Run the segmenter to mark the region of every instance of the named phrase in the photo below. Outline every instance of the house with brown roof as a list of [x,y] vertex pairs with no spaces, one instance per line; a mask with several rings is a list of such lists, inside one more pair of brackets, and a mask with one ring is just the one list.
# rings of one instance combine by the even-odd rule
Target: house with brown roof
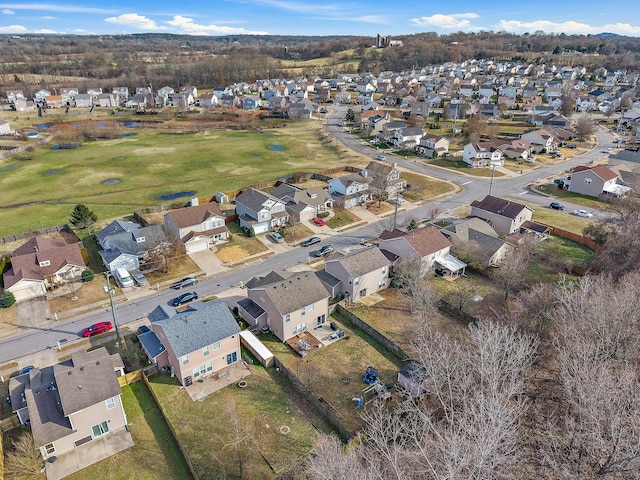
[[570,178],[569,185],[565,188],[569,191],[598,198],[601,195],[620,197],[626,194],[631,189],[627,186],[623,185],[621,180],[616,172],[604,165],[590,166],[582,165],[574,168]]
[[415,148],[417,155],[423,156],[429,158],[436,158],[448,154],[450,142],[448,138],[441,136],[429,134],[424,134]]
[[248,296],[247,301],[239,302],[239,313],[250,324],[258,327],[267,326],[280,340],[285,341],[303,332],[324,324],[329,316],[328,305],[329,295],[322,283],[313,272],[299,272],[286,277],[280,274],[270,277],[276,281],[266,283],[258,279],[254,282],[247,282]]
[[377,161],[372,161],[361,171],[360,175],[371,180],[369,188],[383,187],[386,192],[388,198],[394,198],[400,193],[406,189],[407,181],[401,178],[396,163],[385,163]]
[[187,254],[208,249],[219,243],[223,243],[229,240],[229,230],[225,223],[225,219],[217,204],[212,202],[197,204],[197,199],[192,199],[192,206],[169,211],[164,216],[164,221],[168,234],[180,239],[184,246]]
[[503,153],[500,148],[501,142],[497,141],[489,141],[485,142],[472,142],[465,145],[463,151],[463,161],[468,164],[470,168],[487,167],[494,164],[499,165],[503,165],[504,162]]
[[471,210],[470,217],[474,216],[486,220],[501,237],[519,231],[524,222],[531,220],[533,212],[529,207],[516,202],[488,195],[480,201],[476,200],[471,203]]
[[127,419],[121,400],[122,391],[117,378],[124,373],[124,366],[119,354],[111,355],[102,347],[92,351],[73,353],[70,359],[52,366],[32,369],[27,373],[9,379],[9,391],[12,408],[22,424],[28,424],[36,446],[45,460],[51,460],[46,464],[47,478],[61,478],[132,446],[133,440],[127,428]]
[[452,244],[435,226],[430,225],[407,231],[396,229],[383,231],[379,238],[379,248],[398,256],[401,262],[419,262],[421,267],[421,274],[424,275],[437,269],[444,269],[454,274],[464,273],[465,264],[450,254]]
[[86,267],[82,255],[79,243],[67,244],[57,240],[36,236],[12,252],[11,259],[12,268],[3,274],[4,288],[14,294],[17,301],[46,295],[47,287],[77,281]]
[[340,281],[334,295],[348,298],[352,301],[356,301],[388,286],[390,262],[378,248],[370,247],[356,250],[346,254],[337,252],[330,254],[325,261],[325,271]]

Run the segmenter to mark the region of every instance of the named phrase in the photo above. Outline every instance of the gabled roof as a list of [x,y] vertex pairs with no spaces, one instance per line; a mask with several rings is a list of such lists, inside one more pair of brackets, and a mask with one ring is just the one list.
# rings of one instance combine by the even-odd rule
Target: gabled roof
[[164,233],[160,225],[151,225],[128,232],[124,232],[108,236],[105,240],[108,244],[110,250],[118,250],[122,253],[136,255],[153,249],[159,245],[164,239]]
[[226,304],[220,300],[208,302],[198,302],[191,304],[188,310],[178,313],[168,319],[153,321],[152,324],[159,327],[166,337],[169,345],[164,345],[166,349],[171,349],[178,358],[239,333],[240,329],[238,325]]
[[137,336],[139,340],[145,350],[152,359],[156,358],[166,350],[164,346],[153,331],[149,331]]
[[371,182],[371,178],[365,177],[356,172],[351,174],[338,177],[331,180],[336,180],[343,184],[345,187],[349,187],[352,183],[368,184],[367,185]]
[[390,265],[389,261],[381,251],[377,248],[371,247],[356,250],[347,254],[337,253],[332,254],[325,260],[325,264],[340,263],[350,276],[355,278]]
[[125,232],[132,232],[141,228],[141,225],[136,223],[119,220],[115,220],[98,232],[96,236],[101,244],[102,244],[107,237]]
[[274,196],[253,188],[249,188],[236,197],[236,203],[240,203],[245,206],[256,212],[258,212],[264,208],[270,209],[271,205],[281,201]]
[[390,232],[385,231],[378,237],[382,240],[387,240],[401,238],[405,240],[421,257],[425,257],[451,246],[451,243],[435,226],[430,225],[412,230],[406,232],[396,229]]
[[281,273],[275,271],[271,271],[266,275],[262,277],[257,276],[253,278],[246,282],[245,286],[250,289],[259,287],[280,281],[285,280],[287,277]]
[[512,219],[516,219],[522,211],[524,209],[528,209],[528,207],[519,203],[488,195],[480,201],[476,200],[471,203],[471,206],[492,213]]
[[613,179],[618,178],[618,174],[613,171],[607,167],[603,165],[599,165],[591,167],[583,165],[581,165],[574,168],[573,173],[574,174],[588,171],[594,174],[600,178],[604,181],[608,181]]
[[450,234],[454,235],[461,241],[467,241],[471,239],[471,231],[479,232],[489,236],[497,238],[499,236],[491,226],[491,225],[482,219],[475,217],[471,217],[469,218],[463,219],[445,227],[441,230],[445,235]]
[[164,215],[170,217],[178,228],[184,228],[199,225],[211,218],[222,218],[223,216],[221,211],[217,204],[212,202],[200,204],[195,206],[187,207],[169,211]]
[[323,285],[313,272],[302,272],[293,275],[286,279],[251,289],[263,291],[268,295],[279,312],[283,315],[285,315],[329,297],[327,291]]

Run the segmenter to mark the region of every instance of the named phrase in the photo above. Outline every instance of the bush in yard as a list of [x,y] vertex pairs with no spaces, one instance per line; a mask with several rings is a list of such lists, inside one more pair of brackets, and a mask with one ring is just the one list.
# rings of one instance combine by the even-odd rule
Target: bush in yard
[[0,295],[0,308],[6,308],[10,307],[15,304],[16,300],[14,295],[10,292],[6,291],[1,294]]
[[86,283],[90,282],[95,278],[95,274],[92,270],[88,269],[87,269],[82,272],[81,277],[83,282]]
[[81,254],[85,265],[88,265],[89,261],[89,254],[86,248],[82,246],[81,250]]

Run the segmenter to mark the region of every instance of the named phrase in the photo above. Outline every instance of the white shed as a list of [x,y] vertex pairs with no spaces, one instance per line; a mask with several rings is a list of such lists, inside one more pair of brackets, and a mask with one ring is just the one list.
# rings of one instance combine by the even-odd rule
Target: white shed
[[267,368],[273,365],[274,356],[270,350],[251,332],[247,330],[240,331],[240,342]]

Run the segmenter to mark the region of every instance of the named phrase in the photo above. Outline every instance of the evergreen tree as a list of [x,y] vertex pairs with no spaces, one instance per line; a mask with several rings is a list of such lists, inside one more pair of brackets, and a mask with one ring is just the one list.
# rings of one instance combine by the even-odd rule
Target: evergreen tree
[[70,222],[74,227],[79,228],[86,228],[90,231],[93,226],[97,220],[96,214],[92,211],[84,204],[79,204],[75,206],[70,218]]

